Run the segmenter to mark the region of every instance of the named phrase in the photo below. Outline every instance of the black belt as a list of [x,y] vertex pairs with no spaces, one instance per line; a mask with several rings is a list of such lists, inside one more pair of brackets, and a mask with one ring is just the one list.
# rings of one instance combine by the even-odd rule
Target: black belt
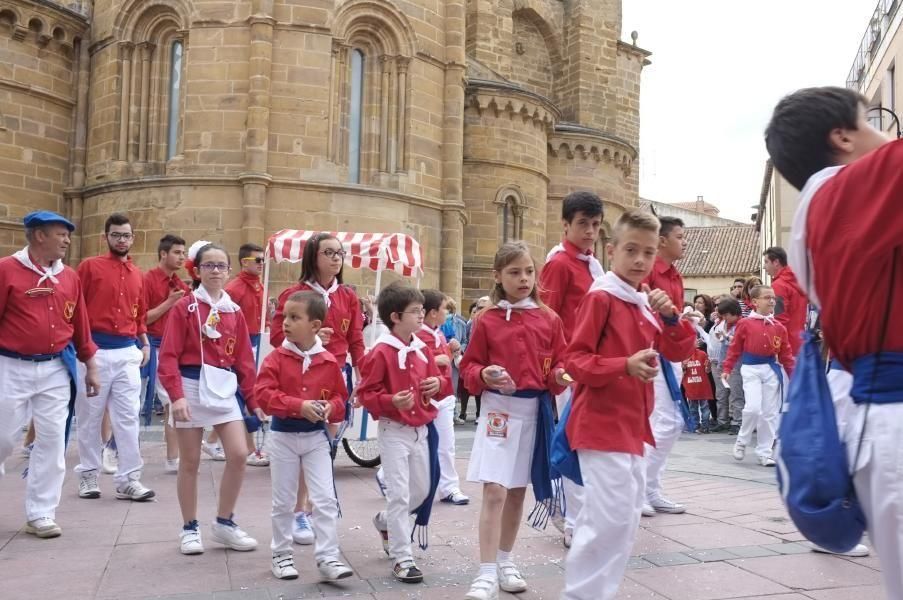
[[61,357],[62,353],[27,355],[26,355],[0,348],[0,356],[5,356],[5,357],[37,363],[50,361]]

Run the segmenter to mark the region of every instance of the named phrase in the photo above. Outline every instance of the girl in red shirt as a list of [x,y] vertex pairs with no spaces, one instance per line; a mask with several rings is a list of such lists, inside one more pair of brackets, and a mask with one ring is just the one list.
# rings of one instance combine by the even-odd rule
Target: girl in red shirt
[[[216,519],[212,525],[213,540],[236,551],[248,551],[256,548],[257,542],[237,526],[232,517],[243,479],[247,454],[244,419],[237,399],[228,400],[229,383],[217,381],[228,378],[226,370],[234,371],[238,384],[232,396],[240,390],[248,407],[260,418],[266,417],[254,401],[253,390],[256,378],[255,362],[244,315],[223,289],[231,266],[226,250],[217,244],[207,244],[197,252],[194,268],[201,283],[193,293],[181,299],[169,312],[160,351],[158,377],[172,400],[171,414],[178,437],[180,460],[177,483],[177,492],[184,522],[180,538],[181,553],[200,554],[203,550],[197,518],[197,481],[204,427],[213,427],[219,436],[225,452],[226,464],[218,496],[219,502]],[[211,395],[224,398],[223,402],[210,402]]]
[[537,499],[542,501],[537,473],[548,460],[548,450],[543,457],[542,444],[536,443],[551,426],[551,395],[562,393],[567,384],[562,366],[565,338],[561,319],[539,300],[536,283],[536,265],[524,242],[504,244],[496,254],[493,269],[496,283],[490,295],[495,306],[480,313],[460,367],[466,387],[473,394],[482,394],[482,408],[466,479],[484,484],[480,521],[480,571],[466,598],[473,600],[496,598],[499,589],[514,593],[526,591],[527,584],[510,557],[520,524],[527,485],[532,482]]

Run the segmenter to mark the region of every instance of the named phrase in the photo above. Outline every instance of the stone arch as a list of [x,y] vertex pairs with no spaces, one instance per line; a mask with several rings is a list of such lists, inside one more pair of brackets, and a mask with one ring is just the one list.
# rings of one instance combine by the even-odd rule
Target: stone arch
[[500,244],[510,241],[522,239],[523,233],[523,220],[526,207],[526,201],[523,193],[518,185],[504,185],[497,190],[493,204],[496,205],[497,215],[498,240]]
[[412,27],[403,13],[387,0],[351,0],[341,7],[335,16],[333,27],[334,37],[348,43],[356,37],[378,41],[383,53],[387,55],[413,57],[417,51],[416,37]]
[[559,38],[550,22],[551,16],[539,12],[540,7],[534,2],[517,2],[511,14],[513,35],[511,53],[512,79],[532,91],[550,99],[555,95],[555,82],[561,78],[562,63]]
[[5,6],[0,12],[0,25],[4,25],[13,28],[21,22],[22,18],[16,7],[10,6]]
[[[148,23],[153,22],[160,14],[167,14],[174,20],[179,30],[188,30],[189,18],[192,12],[190,5],[186,0],[128,0],[120,10],[114,23],[114,29],[119,39],[136,40],[136,29],[141,34],[141,29],[146,29]],[[144,36],[142,41],[148,39]]]

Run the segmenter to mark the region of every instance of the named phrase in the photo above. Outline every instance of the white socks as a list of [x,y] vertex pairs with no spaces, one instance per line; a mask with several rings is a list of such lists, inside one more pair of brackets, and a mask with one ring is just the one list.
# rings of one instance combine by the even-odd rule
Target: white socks
[[485,577],[490,578],[494,580],[498,580],[497,567],[496,563],[480,563],[479,577]]
[[497,550],[497,563],[502,563],[511,562],[511,551],[507,551]]

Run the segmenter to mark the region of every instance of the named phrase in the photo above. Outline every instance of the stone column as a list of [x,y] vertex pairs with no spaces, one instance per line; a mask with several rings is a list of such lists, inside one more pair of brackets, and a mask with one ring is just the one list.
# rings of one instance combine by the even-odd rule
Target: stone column
[[390,77],[391,72],[390,63],[390,58],[384,55],[379,58],[380,62],[381,80],[380,124],[379,142],[380,146],[379,168],[380,172],[387,172],[389,163],[388,158],[389,143]]
[[445,4],[446,50],[446,63],[444,93],[442,163],[442,192],[444,203],[442,218],[442,232],[440,266],[440,289],[460,303],[462,287],[464,228],[466,218],[462,193],[464,179],[462,174],[465,88],[465,0],[448,0]]
[[70,165],[69,188],[64,191],[64,198],[69,202],[68,212],[70,220],[77,226],[76,233],[72,238],[69,253],[69,263],[76,266],[82,256],[82,225],[83,201],[82,190],[86,181],[86,163],[89,98],[90,63],[89,42],[80,39],[74,49],[77,60],[77,94],[74,112],[74,130],[70,155]]
[[406,57],[398,57],[397,62],[397,127],[396,150],[395,171],[402,171],[406,170],[405,159],[406,116],[407,112],[407,73],[410,59]]
[[273,0],[253,0],[252,13],[248,20],[250,30],[249,93],[246,138],[246,159],[245,172],[240,175],[239,179],[243,187],[243,217],[241,238],[243,243],[263,243],[265,234],[267,188],[271,178],[268,173],[268,147],[273,40],[274,35]]
[[124,162],[128,160],[128,136],[130,124],[130,103],[132,72],[132,56],[134,45],[129,42],[119,42],[119,56],[121,63],[121,74],[119,83],[121,96],[120,103],[120,123],[118,156],[118,160]]
[[155,46],[151,43],[147,42],[141,44],[139,47],[141,63],[141,93],[139,121],[139,131],[138,162],[147,162],[148,135],[150,104],[150,83],[151,61]]

